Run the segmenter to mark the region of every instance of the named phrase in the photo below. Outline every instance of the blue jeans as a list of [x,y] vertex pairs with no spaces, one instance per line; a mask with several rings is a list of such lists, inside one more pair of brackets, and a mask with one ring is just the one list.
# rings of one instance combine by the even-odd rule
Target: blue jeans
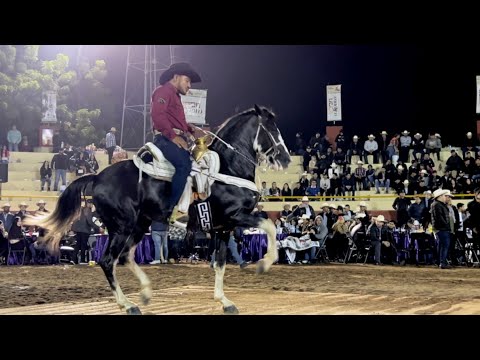
[[166,231],[152,231],[152,237],[154,244],[155,249],[155,253],[154,260],[158,260],[167,261],[168,259],[168,232]]
[[10,152],[14,151],[17,152],[19,151],[18,146],[18,144],[17,143],[13,143],[9,142],[8,144],[8,148]]
[[438,249],[440,264],[442,266],[446,266],[447,264],[447,258],[449,249],[450,241],[450,232],[448,231],[437,231],[436,235],[439,241],[438,245]]
[[161,135],[156,135],[154,139],[154,143],[162,152],[164,156],[175,168],[175,172],[172,178],[172,188],[169,209],[172,210],[178,203],[185,187],[186,182],[191,170],[192,164],[189,152],[181,148],[167,138]]
[[[238,252],[237,244],[235,240],[234,236],[230,236],[227,246],[228,248],[231,252],[233,258],[235,259],[236,263],[240,265],[240,264],[244,263],[244,261],[240,254]],[[215,251],[212,255],[211,263],[213,266],[213,264],[215,260]]]
[[54,191],[57,191],[58,189],[58,184],[61,177],[62,180],[62,185],[66,185],[66,170],[64,169],[55,169],[55,176],[54,187]]

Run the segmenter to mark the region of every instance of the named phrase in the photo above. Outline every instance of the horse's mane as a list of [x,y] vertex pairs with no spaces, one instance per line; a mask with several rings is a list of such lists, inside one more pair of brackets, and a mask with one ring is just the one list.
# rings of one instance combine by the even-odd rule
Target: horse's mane
[[[252,147],[252,143],[257,129],[256,127],[248,127],[251,119],[259,117],[258,112],[254,107],[234,115],[226,120],[220,125],[215,133],[223,140],[227,142],[244,155],[250,156],[252,161],[256,162],[255,154]],[[226,150],[223,144],[215,138],[211,146],[212,150],[216,151],[222,159],[222,171],[226,171],[232,174],[246,178],[253,179],[255,168],[248,160],[230,150]],[[267,118],[272,118],[275,116],[272,111],[264,107],[258,107],[261,111],[261,116]],[[251,176],[247,174],[252,173]]]

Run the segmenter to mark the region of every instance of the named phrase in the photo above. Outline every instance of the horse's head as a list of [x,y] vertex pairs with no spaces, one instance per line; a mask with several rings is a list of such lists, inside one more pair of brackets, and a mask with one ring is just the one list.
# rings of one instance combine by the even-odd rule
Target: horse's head
[[274,113],[263,107],[255,105],[254,109],[258,119],[258,126],[254,140],[253,147],[261,161],[267,161],[270,167],[276,170],[281,170],[287,167],[291,161],[290,155],[279,130],[275,122],[275,117]]

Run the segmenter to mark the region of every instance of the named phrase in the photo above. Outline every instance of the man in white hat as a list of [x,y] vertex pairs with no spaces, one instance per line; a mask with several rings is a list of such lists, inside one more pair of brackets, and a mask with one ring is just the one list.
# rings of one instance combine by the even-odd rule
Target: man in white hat
[[452,196],[449,190],[438,189],[433,192],[434,203],[433,201],[431,212],[432,218],[432,225],[436,236],[439,242],[439,254],[440,268],[445,269],[450,268],[447,262],[447,257],[449,249],[451,228],[450,223],[450,212],[447,204],[447,196]]
[[251,214],[256,217],[260,217],[266,219],[268,219],[268,214],[262,209],[264,208],[263,204],[259,203],[257,205],[257,211],[255,211]]
[[301,204],[287,217],[287,221],[291,221],[289,220],[301,217],[300,218],[304,215],[308,216],[311,220],[315,218],[315,212],[312,206],[309,205],[309,199],[307,196],[303,196]]
[[382,164],[383,162],[384,166],[389,158],[389,154],[387,149],[390,141],[387,139],[387,135],[388,135],[386,131],[382,131],[379,138],[378,143],[379,152],[382,160]]
[[402,132],[402,135],[399,140],[400,140],[399,160],[405,163],[409,161],[409,151],[411,146],[412,140],[413,139],[409,136],[409,132],[406,130]]
[[373,218],[374,221],[369,230],[370,235],[371,239],[371,243],[375,250],[374,261],[375,265],[382,265],[381,258],[381,247],[382,241],[387,240],[387,230],[385,226],[384,226],[386,221],[383,215],[378,216]]
[[470,151],[471,152],[475,155],[479,149],[479,143],[477,138],[473,136],[472,132],[467,132],[466,137],[464,141],[464,146],[462,147],[463,157],[464,159],[465,157],[466,152]]
[[46,204],[45,200],[41,199],[35,204],[39,207],[38,208],[35,213],[37,215],[43,215],[51,212],[45,208]]
[[20,211],[15,214],[15,217],[20,217],[23,221],[23,219],[27,214],[27,207],[29,206],[25,201],[21,201],[23,202],[19,203],[19,207]]
[[352,160],[352,156],[357,155],[358,155],[360,159],[362,158],[363,154],[363,147],[361,143],[359,141],[359,137],[356,135],[354,135],[350,144],[349,148],[347,152],[347,163],[350,164]]
[[10,207],[11,207],[10,203],[6,202],[2,206],[3,211],[0,214],[0,221],[2,221],[4,225],[4,227],[7,232],[11,230],[10,229],[14,221],[15,217],[14,215],[10,213]]
[[368,139],[364,144],[364,159],[366,164],[368,164],[368,155],[372,155],[373,157],[373,161],[376,165],[378,162],[378,144],[376,140],[375,142],[375,137],[373,134],[369,134],[371,135],[368,135]]
[[108,133],[106,134],[105,141],[105,147],[108,153],[108,161],[109,165],[112,164],[112,159],[115,148],[117,144],[116,143],[116,138],[115,136],[116,132],[116,128],[112,127]]
[[425,149],[425,142],[422,138],[422,135],[419,133],[415,133],[413,141],[412,139],[413,157],[415,159],[422,160]]
[[408,210],[411,204],[411,200],[410,199],[405,197],[405,191],[406,190],[402,189],[399,192],[399,196],[395,199],[393,205],[392,203],[392,207],[397,211],[397,222],[399,227],[400,227],[406,224],[409,218]]

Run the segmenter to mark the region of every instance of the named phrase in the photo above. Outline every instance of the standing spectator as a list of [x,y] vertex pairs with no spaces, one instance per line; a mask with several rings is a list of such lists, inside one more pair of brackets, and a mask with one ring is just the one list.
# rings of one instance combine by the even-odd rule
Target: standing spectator
[[49,161],[44,161],[44,162],[40,169],[41,186],[41,190],[43,193],[45,182],[47,185],[47,191],[50,191],[51,186],[51,182],[52,170]]
[[68,167],[68,162],[69,158],[65,154],[63,149],[61,149],[58,154],[55,154],[52,159],[51,165],[52,169],[55,169],[55,171],[54,191],[58,191],[58,184],[61,177],[62,180],[62,185],[66,186],[66,174]]
[[11,212],[10,214],[10,209],[11,205],[7,202],[2,205],[3,212],[0,213],[0,221],[3,223],[5,231],[9,232],[12,225],[14,221],[14,216]]
[[446,203],[446,197],[451,195],[449,190],[438,189],[433,194],[434,201],[431,209],[432,223],[436,236],[438,239],[438,250],[441,270],[451,268],[447,263],[447,257],[449,249],[451,228],[450,223],[450,214],[449,209]]
[[162,263],[164,264],[168,263],[168,224],[156,221],[153,221],[151,225],[151,233],[154,244],[155,249],[155,253],[154,260],[149,264],[153,265]]
[[93,200],[86,200],[86,206],[82,207],[79,219],[73,223],[72,227],[72,231],[76,232],[77,242],[75,248],[75,253],[77,256],[73,259],[78,265],[78,252],[80,249],[80,264],[86,264],[86,256],[88,244],[88,239],[91,234],[98,233],[100,230],[99,226],[94,223],[93,218],[93,214],[92,210]]
[[108,157],[109,165],[113,163],[112,162],[113,153],[116,147],[116,136],[115,138],[116,129],[117,128],[113,127],[109,130],[111,131],[106,134],[105,142],[105,146],[108,153]]
[[7,134],[8,148],[10,152],[14,151],[17,152],[19,151],[18,146],[22,139],[21,131],[17,130],[16,125],[13,125],[11,130],[9,130]]

